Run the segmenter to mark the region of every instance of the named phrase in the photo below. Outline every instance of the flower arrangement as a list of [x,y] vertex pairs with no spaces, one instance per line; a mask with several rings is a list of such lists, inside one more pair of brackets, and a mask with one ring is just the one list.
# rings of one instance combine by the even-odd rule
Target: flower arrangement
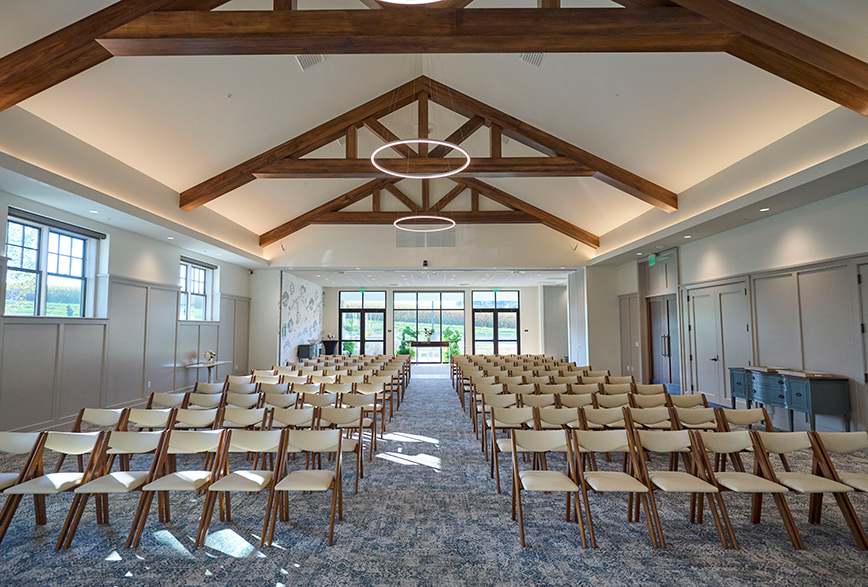
[[424,337],[425,335],[426,340],[430,342],[431,338],[435,333],[435,329],[424,328],[423,331]]
[[206,362],[212,362],[216,359],[217,355],[215,351],[211,350],[207,350],[204,354],[204,359],[205,357]]
[[333,333],[326,333],[323,338],[330,340],[333,340],[334,338],[334,337]]

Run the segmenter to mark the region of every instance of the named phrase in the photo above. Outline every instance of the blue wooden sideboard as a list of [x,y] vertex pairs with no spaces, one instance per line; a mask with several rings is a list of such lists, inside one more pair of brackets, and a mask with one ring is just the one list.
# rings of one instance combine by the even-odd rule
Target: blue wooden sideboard
[[732,394],[732,406],[736,408],[736,399],[743,399],[749,409],[753,402],[767,406],[781,407],[788,410],[790,431],[793,431],[793,412],[806,413],[809,417],[811,430],[816,430],[816,415],[821,414],[842,416],[845,430],[850,431],[849,379],[841,377],[803,377],[774,372],[758,371],[747,368],[730,368],[730,378]]

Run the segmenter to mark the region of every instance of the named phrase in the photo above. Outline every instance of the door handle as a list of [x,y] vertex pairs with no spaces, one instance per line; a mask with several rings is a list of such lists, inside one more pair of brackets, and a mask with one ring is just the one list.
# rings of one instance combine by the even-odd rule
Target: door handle
[[715,356],[717,357],[711,358],[709,360],[717,362],[718,360],[719,362],[719,357]]
[[661,335],[661,356],[666,357],[666,340],[665,342],[666,337],[665,335]]

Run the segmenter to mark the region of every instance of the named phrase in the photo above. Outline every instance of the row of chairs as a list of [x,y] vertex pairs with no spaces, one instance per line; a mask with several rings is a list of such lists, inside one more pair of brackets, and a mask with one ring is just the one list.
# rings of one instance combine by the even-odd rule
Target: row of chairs
[[[657,492],[691,494],[690,522],[701,523],[706,499],[723,548],[739,548],[723,496],[725,492],[752,494],[752,522],[760,523],[762,494],[772,495],[794,548],[803,550],[804,546],[785,497],[793,493],[810,495],[809,523],[820,523],[822,494],[829,493],[833,495],[858,547],[868,550],[868,538],[849,498],[850,493],[868,490],[868,475],[837,471],[830,455],[868,448],[868,432],[842,433],[740,431],[648,430],[634,424],[624,429],[513,430],[508,441],[513,470],[513,519],[518,518],[522,547],[525,543],[521,495],[523,491],[542,492],[565,492],[567,496],[567,521],[571,521],[571,510],[579,526],[583,546],[597,546],[591,510],[591,496],[612,493],[628,493],[628,521],[638,523],[642,506],[653,546],[666,547],[655,498]],[[782,471],[776,469],[769,456],[807,450],[812,454],[812,472],[794,472],[785,464]],[[599,453],[624,453],[626,465],[622,470],[601,470],[594,456]],[[653,468],[648,462],[651,454],[671,457],[667,468]],[[754,454],[755,463],[754,473],[747,472],[742,459],[745,454]],[[566,473],[547,467],[558,460],[565,460]],[[520,468],[523,462],[533,462],[532,469]],[[624,408],[623,419],[630,420],[631,411]],[[545,453],[555,453],[559,458],[546,460]],[[684,470],[677,469],[677,458],[683,460]],[[729,471],[719,463],[730,463]]]
[[[161,522],[170,522],[168,492],[205,492],[206,496],[195,542],[198,547],[204,544],[215,506],[219,502],[221,520],[231,520],[229,492],[269,492],[261,540],[263,546],[272,545],[277,515],[286,522],[289,511],[288,492],[332,492],[331,517],[327,544],[333,545],[335,513],[342,519],[342,484],[341,457],[351,439],[345,438],[340,428],[330,429],[294,429],[263,431],[218,429],[202,431],[168,430],[152,432],[109,431],[91,432],[52,432],[26,433],[0,432],[0,450],[28,455],[24,467],[14,478],[0,477],[0,488],[7,497],[0,519],[0,543],[5,536],[23,496],[34,495],[37,525],[46,524],[45,495],[72,492],[74,497],[56,545],[57,550],[69,548],[90,497],[96,497],[97,524],[108,523],[108,494],[141,492],[139,502],[126,543],[127,548],[139,546],[154,496],[158,495]],[[63,455],[90,455],[84,471],[44,473],[44,460],[49,453]],[[114,464],[138,455],[153,455],[149,468],[140,470],[114,470]],[[257,459],[251,469],[241,456],[249,453],[277,455],[271,468],[265,466],[266,458]],[[198,456],[199,467],[177,470],[177,458]],[[292,466],[289,456],[304,455],[304,468]],[[332,464],[329,468],[322,468],[324,454]]]

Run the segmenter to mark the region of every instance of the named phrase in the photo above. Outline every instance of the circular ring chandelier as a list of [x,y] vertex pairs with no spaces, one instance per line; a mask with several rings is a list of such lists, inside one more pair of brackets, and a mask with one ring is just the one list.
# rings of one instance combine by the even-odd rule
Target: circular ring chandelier
[[[467,168],[470,164],[471,159],[469,153],[458,145],[442,141],[431,139],[416,138],[414,139],[407,139],[390,142],[381,146],[374,151],[371,156],[371,162],[377,169],[387,174],[398,177],[410,179],[434,179],[448,177],[459,173]],[[445,173],[419,174],[406,174],[385,168],[378,163],[376,158],[378,154],[384,150],[401,145],[409,145],[412,144],[425,144],[437,146],[442,146],[459,152],[465,159],[462,165]],[[447,161],[448,159],[442,158]]]
[[[412,232],[423,233],[444,231],[452,228],[457,225],[454,220],[442,216],[424,215],[415,215],[399,218],[392,223],[397,229]],[[423,222],[415,224],[420,221],[433,221],[431,222]],[[425,227],[430,224],[435,224],[435,226]]]
[[380,0],[380,1],[392,4],[407,5],[415,5],[430,4],[442,1],[443,0]]

